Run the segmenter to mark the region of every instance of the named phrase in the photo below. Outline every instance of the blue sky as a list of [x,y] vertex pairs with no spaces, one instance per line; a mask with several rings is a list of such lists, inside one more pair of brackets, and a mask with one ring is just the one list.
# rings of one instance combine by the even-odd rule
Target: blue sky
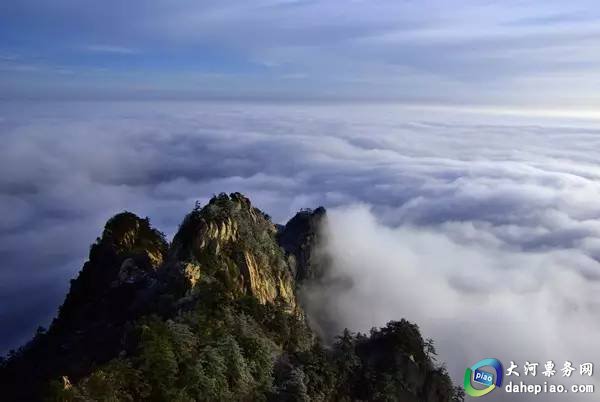
[[596,109],[600,104],[600,8],[595,1],[452,1],[344,0],[320,1],[304,0],[192,1],[140,0],[122,1],[56,0],[52,1],[4,0],[0,6],[0,92],[3,99],[30,98],[179,98],[390,100],[412,102],[542,108]]

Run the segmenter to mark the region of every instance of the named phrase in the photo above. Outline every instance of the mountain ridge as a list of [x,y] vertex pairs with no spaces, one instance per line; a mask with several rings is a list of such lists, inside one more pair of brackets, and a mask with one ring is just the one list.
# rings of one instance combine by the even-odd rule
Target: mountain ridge
[[370,336],[345,331],[327,348],[311,328],[297,293],[302,284],[319,278],[328,263],[315,260],[313,253],[319,242],[319,227],[326,222],[326,209],[302,210],[283,227],[274,226],[267,214],[252,206],[251,201],[240,193],[215,195],[205,206],[198,205],[185,217],[171,243],[148,220],[129,212],[122,212],[109,219],[100,238],[91,247],[88,260],[76,278],[48,331],[38,331],[33,340],[0,365],[0,382],[7,400],[42,400],[65,401],[110,400],[186,401],[203,400],[295,400],[389,400],[429,402],[462,400],[460,392],[454,388],[443,366],[436,366],[432,341],[422,339],[417,326],[404,320],[391,322],[384,328],[372,330]]

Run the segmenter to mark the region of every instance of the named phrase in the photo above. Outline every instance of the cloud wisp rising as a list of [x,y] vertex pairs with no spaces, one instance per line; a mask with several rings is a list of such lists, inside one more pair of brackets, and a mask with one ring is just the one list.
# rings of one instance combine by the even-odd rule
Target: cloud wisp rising
[[[525,378],[527,383],[547,383],[564,384],[584,383],[600,385],[594,378],[574,376],[565,380],[560,374],[551,380],[541,375],[545,363],[551,359],[559,371],[566,360],[578,364],[599,361],[600,355],[595,349],[594,334],[599,331],[600,282],[581,273],[581,267],[596,271],[599,267],[582,250],[551,247],[545,250],[527,251],[513,247],[500,240],[486,227],[475,227],[469,224],[442,225],[424,228],[410,225],[391,227],[382,222],[364,204],[330,210],[324,233],[326,241],[324,248],[332,264],[323,284],[310,286],[302,291],[311,309],[320,309],[320,315],[330,319],[326,321],[335,334],[345,327],[367,333],[372,326],[383,326],[389,319],[402,317],[418,323],[425,336],[434,338],[441,360],[446,364],[453,379],[460,385],[466,366],[487,357],[495,357],[506,363],[515,361],[521,372],[526,361],[540,363],[538,378]],[[493,400],[530,401],[531,395],[498,394]],[[564,400],[564,395],[546,396],[544,400]]]

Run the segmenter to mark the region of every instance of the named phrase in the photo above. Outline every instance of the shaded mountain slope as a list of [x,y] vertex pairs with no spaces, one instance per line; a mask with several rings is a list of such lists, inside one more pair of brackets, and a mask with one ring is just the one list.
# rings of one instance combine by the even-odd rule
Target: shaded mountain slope
[[91,248],[89,258],[76,279],[49,330],[38,332],[32,341],[8,358],[0,367],[1,400],[14,401],[256,401],[330,401],[371,400],[435,402],[460,400],[444,369],[433,363],[431,343],[424,341],[415,325],[402,320],[366,335],[345,332],[326,348],[307,324],[306,315],[295,293],[302,283],[317,280],[325,266],[323,262],[315,263],[312,253],[318,242],[318,228],[327,219],[324,208],[301,211],[280,230],[242,194],[216,195],[205,207],[198,206],[186,216],[171,244],[148,221],[126,211],[108,220],[102,235]]
[[314,252],[317,245],[319,233],[319,228],[326,216],[326,211],[322,206],[314,210],[305,209],[297,213],[285,226],[281,227],[277,237],[278,242],[288,255],[295,257],[290,260],[290,267],[294,276],[298,282],[317,279],[322,275],[321,271],[322,266],[317,259]]

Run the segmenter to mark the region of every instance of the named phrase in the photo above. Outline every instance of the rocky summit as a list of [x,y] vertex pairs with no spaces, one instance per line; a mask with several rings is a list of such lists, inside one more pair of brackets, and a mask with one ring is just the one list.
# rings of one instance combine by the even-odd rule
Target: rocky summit
[[316,259],[314,251],[320,242],[320,227],[327,222],[326,209],[302,210],[284,226],[275,225],[241,193],[214,196],[206,206],[198,205],[185,217],[171,242],[146,219],[127,212],[117,214],[107,222],[102,234],[91,247],[88,260],[71,286],[64,302],[48,330],[40,328],[30,342],[7,356],[0,364],[1,400],[6,401],[377,401],[442,402],[462,400],[462,391],[453,386],[443,366],[436,363],[433,341],[422,338],[416,325],[403,320],[393,321],[367,335],[346,330],[333,339],[321,339],[311,328],[301,301],[296,297],[302,287],[318,280],[328,268],[327,259]]

